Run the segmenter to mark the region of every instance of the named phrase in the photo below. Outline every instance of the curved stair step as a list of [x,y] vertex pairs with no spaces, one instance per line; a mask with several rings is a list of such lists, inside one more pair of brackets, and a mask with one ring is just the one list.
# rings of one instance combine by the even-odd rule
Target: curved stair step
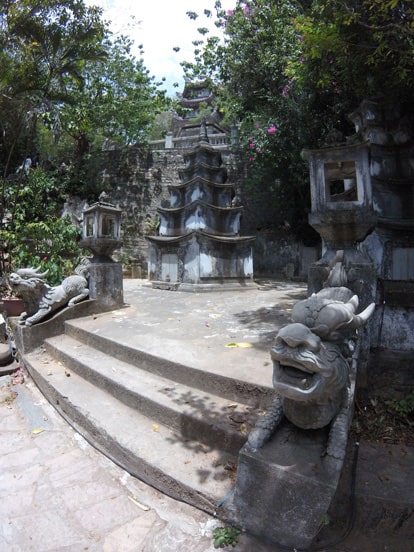
[[[265,408],[272,402],[274,394],[268,366],[254,365],[255,357],[249,349],[232,350],[225,360],[218,355],[214,357],[203,354],[202,349],[196,350],[194,343],[186,350],[183,346],[186,337],[181,335],[179,339],[165,336],[160,340],[158,335],[134,321],[134,326],[130,326],[134,313],[120,314],[118,323],[114,324],[114,313],[105,313],[96,317],[87,317],[70,320],[65,323],[65,334],[116,358],[157,375],[185,384],[191,381],[191,385],[208,393],[222,397],[228,400]],[[244,370],[244,376],[240,377],[242,365],[248,366],[248,370]],[[267,385],[257,383],[264,380],[268,381]],[[254,370],[249,367],[254,366]]]
[[44,350],[40,349],[25,356],[24,362],[34,380],[53,406],[65,417],[70,420],[73,426],[99,449],[131,473],[163,492],[214,514],[218,504],[231,490],[235,473],[235,458],[201,441],[188,439],[177,432],[146,416],[122,402],[104,390],[89,382],[74,372],[69,371],[63,364],[45,357]]
[[250,429],[255,423],[259,412],[254,408],[244,404],[232,402],[222,398],[156,375],[114,358],[66,335],[46,339],[44,344],[46,351],[39,350],[37,354],[50,363],[55,359],[87,380],[103,389],[127,405],[171,428],[190,439],[201,439],[206,443],[236,455],[245,442]]

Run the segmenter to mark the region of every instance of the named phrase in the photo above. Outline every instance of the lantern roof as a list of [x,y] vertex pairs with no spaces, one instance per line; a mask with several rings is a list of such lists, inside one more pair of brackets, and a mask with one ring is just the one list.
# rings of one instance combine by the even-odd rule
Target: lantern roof
[[121,213],[121,209],[111,204],[106,202],[99,201],[84,209],[82,213],[87,214],[95,211],[99,211],[106,212],[116,214]]

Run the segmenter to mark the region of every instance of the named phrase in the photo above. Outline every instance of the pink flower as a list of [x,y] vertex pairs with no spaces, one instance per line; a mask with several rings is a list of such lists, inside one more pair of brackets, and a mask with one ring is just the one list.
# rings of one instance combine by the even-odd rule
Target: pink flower
[[254,149],[255,147],[255,146],[254,142],[250,142],[249,145],[250,149]]
[[262,151],[262,150],[259,146],[259,149],[258,147],[256,151],[259,153],[263,152]]
[[288,84],[286,84],[283,89],[281,94],[284,96],[288,96],[289,91],[290,89],[290,85]]
[[276,130],[277,130],[275,126],[273,125],[271,125],[267,130],[268,133],[271,134],[275,134]]
[[229,10],[228,9],[226,13],[228,16],[232,16],[234,13],[234,11],[230,9]]
[[256,159],[253,157],[251,157],[248,159],[250,163],[251,162],[252,162]]

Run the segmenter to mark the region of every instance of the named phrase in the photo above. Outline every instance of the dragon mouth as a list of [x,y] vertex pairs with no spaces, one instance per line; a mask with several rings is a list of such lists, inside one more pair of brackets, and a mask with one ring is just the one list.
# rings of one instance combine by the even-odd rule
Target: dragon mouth
[[316,388],[320,378],[319,378],[318,374],[311,370],[307,367],[295,362],[292,360],[282,362],[274,360],[273,362],[274,370],[274,382],[278,387],[294,389],[300,392],[309,393]]

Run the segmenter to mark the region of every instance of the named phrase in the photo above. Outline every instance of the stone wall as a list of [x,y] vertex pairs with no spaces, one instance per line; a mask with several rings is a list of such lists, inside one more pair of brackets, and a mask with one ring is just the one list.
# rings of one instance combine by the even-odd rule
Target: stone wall
[[[116,149],[103,152],[101,171],[102,187],[108,195],[108,201],[122,209],[122,232],[123,248],[114,256],[123,263],[126,275],[146,277],[148,247],[145,236],[150,234],[157,235],[159,219],[157,212],[158,206],[169,207],[168,185],[178,183],[178,169],[184,166],[183,157],[184,149],[169,149],[151,150],[136,146],[124,150]],[[254,201],[244,186],[244,169],[237,155],[224,147],[221,151],[224,166],[228,169],[228,181],[234,183],[236,194],[244,208],[241,226],[241,235],[254,235],[256,239],[254,246],[254,271],[256,277],[298,277],[306,280],[307,266],[317,258],[316,248],[304,248],[302,244],[296,242],[288,228],[275,230],[263,227],[263,221],[266,216],[263,206]]]

